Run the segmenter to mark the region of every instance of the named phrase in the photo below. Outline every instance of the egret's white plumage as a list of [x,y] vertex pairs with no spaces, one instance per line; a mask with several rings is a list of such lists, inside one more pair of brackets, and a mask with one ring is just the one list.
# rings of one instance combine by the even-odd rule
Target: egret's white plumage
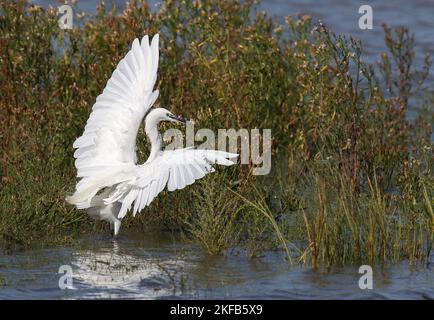
[[181,118],[162,108],[153,109],[147,116],[145,122],[145,131],[151,143],[151,152],[147,161],[140,165],[136,165],[136,137],[143,118],[158,98],[158,90],[153,91],[157,75],[159,54],[158,49],[158,35],[154,35],[150,45],[148,36],[143,37],[142,41],[135,39],[129,52],[120,62],[109,80],[102,94],[98,96],[86,125],[83,135],[74,142],[77,176],[82,179],[77,183],[75,193],[67,198],[68,202],[75,205],[80,209],[86,209],[91,217],[108,221],[112,224],[116,236],[120,228],[121,220],[132,207],[134,215],[148,205],[167,186],[169,191],[181,189],[214,170],[211,164],[215,163],[228,166],[235,163],[228,159],[236,158],[237,154],[213,150],[200,150],[189,148],[162,152],[162,139],[157,127],[160,121],[182,122]]

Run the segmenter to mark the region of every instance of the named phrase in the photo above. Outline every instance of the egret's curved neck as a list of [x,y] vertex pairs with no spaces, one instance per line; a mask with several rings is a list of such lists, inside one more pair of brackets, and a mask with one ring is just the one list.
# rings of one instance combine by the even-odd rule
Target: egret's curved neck
[[151,144],[151,151],[149,156],[146,162],[147,163],[153,160],[158,154],[162,149],[162,138],[158,130],[158,122],[156,121],[146,121],[145,124],[145,131]]

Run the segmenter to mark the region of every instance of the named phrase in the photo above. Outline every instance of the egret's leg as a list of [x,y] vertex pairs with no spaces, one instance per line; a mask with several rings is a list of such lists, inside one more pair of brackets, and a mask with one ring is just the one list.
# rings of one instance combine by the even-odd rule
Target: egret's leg
[[116,220],[114,223],[114,234],[115,238],[117,236],[121,225],[121,221],[120,220]]

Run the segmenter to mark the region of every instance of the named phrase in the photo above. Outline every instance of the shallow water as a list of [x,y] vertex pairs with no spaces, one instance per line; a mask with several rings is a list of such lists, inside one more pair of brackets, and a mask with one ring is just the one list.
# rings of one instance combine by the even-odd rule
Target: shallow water
[[[81,299],[86,298],[183,299],[224,298],[241,299],[396,299],[434,299],[434,272],[429,267],[413,271],[405,263],[373,270],[373,290],[361,290],[358,285],[359,277],[357,265],[336,269],[330,272],[315,271],[310,268],[297,266],[290,268],[281,253],[270,253],[260,259],[250,260],[242,253],[233,252],[225,257],[209,257],[198,248],[176,241],[169,235],[154,236],[150,235],[126,234],[115,240],[108,236],[96,236],[82,240],[78,249],[62,248],[26,251],[7,255],[0,255],[0,274],[2,279],[0,287],[0,299]],[[59,268],[64,264],[72,267],[72,289],[63,290],[59,288]]]
[[[284,0],[267,0],[260,3],[260,8],[276,18],[283,23],[284,21],[283,17],[290,15],[295,18],[298,14],[306,14],[310,15],[315,19],[319,19],[325,23],[330,29],[337,33],[342,34],[349,35],[362,40],[365,56],[368,62],[372,63],[378,60],[380,53],[386,51],[386,47],[384,43],[384,35],[382,24],[385,23],[393,27],[402,26],[408,27],[415,36],[416,59],[419,66],[423,61],[424,53],[434,53],[434,21],[433,17],[434,11],[434,2],[430,0],[418,0],[408,1],[402,0],[384,1],[362,0],[292,0],[288,1]],[[358,13],[359,7],[363,5],[371,5],[373,12],[373,29],[369,30],[363,30],[359,28],[358,21],[362,14]]]

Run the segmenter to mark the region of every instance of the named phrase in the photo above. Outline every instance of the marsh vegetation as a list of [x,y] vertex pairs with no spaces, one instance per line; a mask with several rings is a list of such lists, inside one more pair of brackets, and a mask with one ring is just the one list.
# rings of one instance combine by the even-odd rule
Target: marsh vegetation
[[[337,264],[410,260],[410,264],[428,261],[432,249],[434,230],[433,195],[434,189],[432,145],[433,91],[425,83],[431,63],[429,55],[420,69],[414,69],[414,35],[405,28],[392,29],[384,25],[385,42],[389,51],[380,54],[377,65],[368,65],[362,60],[363,46],[359,41],[335,34],[324,25],[306,16],[287,18],[285,25],[279,25],[262,13],[252,14],[252,1],[163,1],[160,12],[151,11],[144,1],[134,1],[120,14],[101,3],[95,15],[75,14],[74,30],[61,30],[58,26],[57,10],[40,8],[23,1],[0,1],[0,140],[2,153],[0,160],[0,235],[4,246],[11,249],[43,244],[70,244],[81,234],[99,231],[108,233],[108,225],[96,223],[64,201],[66,194],[72,191],[76,182],[72,146],[74,139],[81,134],[93,103],[134,38],[160,32],[159,103],[175,113],[194,118],[198,126],[205,128],[272,128],[273,171],[267,176],[252,176],[252,165],[220,170],[190,187],[174,193],[164,193],[134,219],[127,218],[123,228],[172,230],[187,240],[201,245],[208,254],[221,255],[234,248],[244,250],[250,258],[260,257],[267,250],[281,251],[288,262],[330,266]],[[138,140],[141,161],[148,154],[146,137],[141,130]],[[416,116],[408,118],[410,108]]]

